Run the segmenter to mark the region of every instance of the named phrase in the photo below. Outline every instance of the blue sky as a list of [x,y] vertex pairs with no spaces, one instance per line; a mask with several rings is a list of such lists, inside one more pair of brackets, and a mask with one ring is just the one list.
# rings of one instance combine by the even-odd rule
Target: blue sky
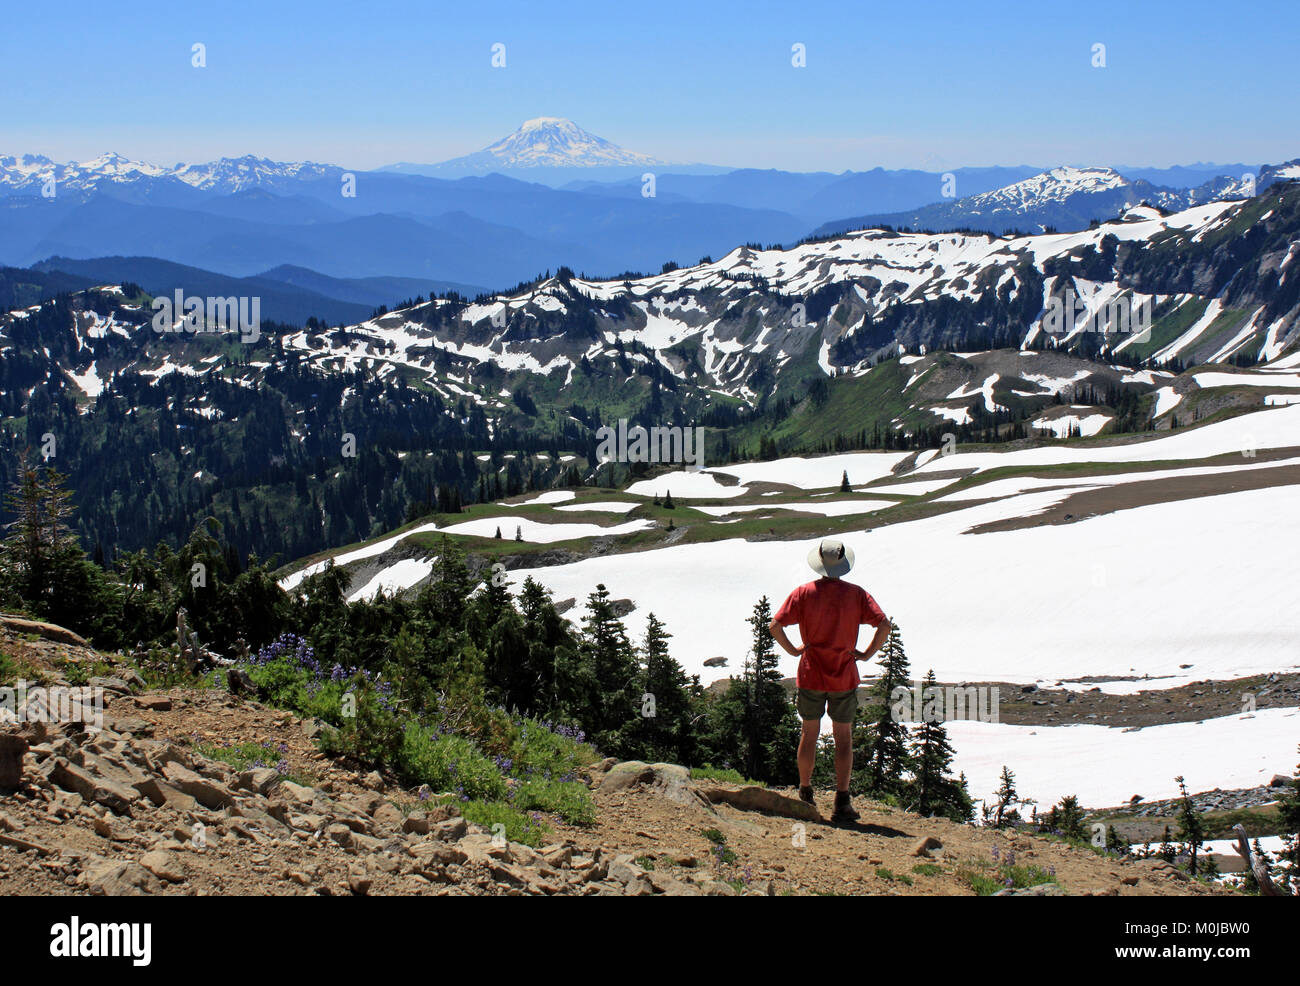
[[[41,152],[65,161],[112,151],[164,164],[252,153],[280,159],[313,159],[364,169],[400,160],[429,162],[473,152],[536,116],[564,116],[618,144],[668,160],[807,170],[919,167],[935,170],[990,164],[1169,164],[1199,161],[1268,163],[1300,156],[1300,101],[1295,98],[1294,66],[1300,53],[1300,3],[1266,0],[1242,6],[1198,2],[976,3],[779,2],[529,3],[278,3],[105,3],[67,0],[57,6],[10,4],[0,36],[0,153]],[[506,68],[491,68],[491,44],[506,44]],[[191,67],[191,45],[206,44],[207,68]],[[794,43],[806,45],[807,67],[790,65]],[[1106,68],[1092,68],[1092,45],[1106,45]]]

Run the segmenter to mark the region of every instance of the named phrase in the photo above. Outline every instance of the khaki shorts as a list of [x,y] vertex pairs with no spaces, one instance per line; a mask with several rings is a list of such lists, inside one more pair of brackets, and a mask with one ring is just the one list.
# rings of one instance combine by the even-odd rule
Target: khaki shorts
[[802,720],[809,721],[819,721],[828,710],[832,721],[838,723],[850,723],[854,721],[858,705],[857,688],[840,692],[830,692],[798,688],[796,696],[796,708]]

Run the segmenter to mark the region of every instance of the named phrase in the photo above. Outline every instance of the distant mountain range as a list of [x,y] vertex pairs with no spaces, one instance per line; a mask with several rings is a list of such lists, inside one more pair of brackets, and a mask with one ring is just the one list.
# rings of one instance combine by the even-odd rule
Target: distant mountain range
[[[107,154],[89,161],[60,164],[36,155],[0,157],[0,263],[27,269],[55,257],[104,262],[100,268],[128,278],[121,258],[154,258],[211,275],[247,279],[284,266],[307,271],[293,284],[332,302],[310,313],[350,321],[356,316],[338,304],[374,306],[379,277],[420,283],[424,289],[384,298],[382,305],[449,287],[501,290],[563,266],[594,277],[617,277],[722,255],[742,244],[781,244],[873,225],[934,229],[1074,230],[1114,218],[1141,201],[1171,212],[1199,202],[1246,196],[1251,175],[1261,191],[1277,170],[1238,164],[1149,169],[999,167],[958,169],[947,174],[912,170],[808,174],[670,164],[618,146],[561,118],[537,118],[480,152],[435,165],[400,165],[365,173],[314,162],[278,162],[250,156],[164,167]],[[299,295],[276,308],[302,317],[313,297]],[[369,283],[365,288],[339,286],[355,278]],[[129,277],[152,290],[163,282]],[[656,176],[651,190],[642,179],[646,171]]]
[[[585,279],[567,270],[492,296],[427,300],[347,325],[268,331],[248,343],[214,333],[160,334],[153,330],[150,299],[120,286],[78,288],[74,273],[0,270],[0,465],[13,469],[20,451],[55,433],[79,498],[80,533],[111,555],[165,539],[178,544],[211,512],[240,550],[297,557],[394,528],[451,497],[496,496],[592,476],[599,425],[618,421],[697,423],[709,430],[713,456],[774,441],[806,451],[897,443],[929,448],[949,430],[961,441],[1030,436],[1031,429],[1101,421],[1128,432],[1293,397],[1300,340],[1300,281],[1290,275],[1300,236],[1300,183],[1276,181],[1252,200],[1208,202],[1169,216],[1147,205],[1084,232],[1015,236],[859,231],[779,250],[739,246],[714,261],[640,277]],[[259,292],[344,288],[301,271],[270,270],[233,289]],[[1115,309],[1149,309],[1148,324],[1100,329],[1092,316]],[[201,284],[199,273],[130,258],[112,261]],[[357,436],[358,469],[336,469],[343,434]],[[1269,361],[1272,369],[1237,374],[1233,364]],[[1077,316],[1062,328],[1047,321],[1058,307]],[[81,268],[100,285],[108,261]]]
[[153,296],[170,296],[178,289],[200,296],[244,296],[260,298],[261,317],[269,321],[300,325],[311,315],[332,324],[343,324],[368,317],[377,309],[433,293],[453,291],[472,297],[484,290],[478,286],[395,277],[333,278],[305,268],[283,265],[248,277],[238,278],[164,260],[147,257],[104,257],[84,260],[55,256],[35,265],[34,270],[46,273],[61,272],[73,275],[91,284],[136,283]]
[[1209,179],[1194,189],[1180,189],[1158,186],[1142,178],[1132,179],[1111,168],[1086,168],[1059,167],[992,190],[979,192],[948,202],[938,202],[913,211],[861,216],[824,224],[816,230],[817,235],[832,235],[851,229],[879,227],[943,230],[971,228],[1002,234],[1014,231],[1077,230],[1143,203],[1172,213],[1203,202],[1247,198],[1254,194],[1254,174],[1248,171],[1245,179],[1225,175]]

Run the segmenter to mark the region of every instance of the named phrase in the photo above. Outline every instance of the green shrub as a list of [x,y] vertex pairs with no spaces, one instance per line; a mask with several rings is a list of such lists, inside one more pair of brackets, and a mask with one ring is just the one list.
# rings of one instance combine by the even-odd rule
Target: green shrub
[[594,803],[586,786],[580,782],[534,777],[525,778],[514,791],[513,803],[518,809],[542,811],[558,815],[574,825],[594,825],[596,814]]
[[403,742],[403,725],[387,697],[363,679],[357,678],[351,682],[333,683],[320,689],[318,693],[329,691],[331,696],[323,701],[334,702],[333,694],[337,693],[340,707],[347,701],[348,710],[354,714],[337,716],[342,724],[321,734],[320,747],[328,754],[355,758],[363,763],[378,766],[392,763],[399,755]]
[[399,772],[412,784],[427,784],[436,791],[450,791],[473,800],[504,801],[507,796],[507,784],[496,765],[464,736],[452,734],[441,734],[431,727],[411,723],[404,731],[397,759]]
[[963,865],[955,875],[981,896],[988,896],[1004,889],[1019,889],[1049,883],[1058,883],[1055,873],[1035,865],[1018,865],[1003,863],[996,865],[980,862]]
[[530,770],[543,776],[567,777],[598,760],[596,752],[592,747],[571,736],[565,735],[534,720],[525,719],[515,724],[509,739],[506,755],[511,760],[513,773],[521,776]]
[[734,783],[743,785],[762,786],[762,782],[748,779],[734,769],[713,767],[710,763],[699,767],[691,768],[690,773],[692,778],[718,781],[726,783]]
[[[540,847],[549,828],[541,818],[532,816],[507,803],[499,801],[470,801],[460,804],[461,814],[467,821],[485,827],[495,834],[499,831],[507,840],[526,844],[535,847]],[[504,830],[497,830],[496,825],[502,825]]]
[[899,882],[909,886],[913,885],[914,882],[911,876],[904,874],[895,874],[889,869],[883,866],[876,869],[876,876],[890,882]]

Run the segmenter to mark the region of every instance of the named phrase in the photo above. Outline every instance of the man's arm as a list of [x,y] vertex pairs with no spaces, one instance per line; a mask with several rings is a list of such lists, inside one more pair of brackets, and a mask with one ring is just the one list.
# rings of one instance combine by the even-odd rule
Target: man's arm
[[865,651],[861,652],[855,651],[855,660],[870,660],[887,640],[892,626],[891,622],[887,617],[876,627],[871,643]]
[[784,626],[773,619],[769,626],[769,629],[774,639],[789,655],[797,657],[802,655],[804,649],[803,645],[795,647],[786,635]]

